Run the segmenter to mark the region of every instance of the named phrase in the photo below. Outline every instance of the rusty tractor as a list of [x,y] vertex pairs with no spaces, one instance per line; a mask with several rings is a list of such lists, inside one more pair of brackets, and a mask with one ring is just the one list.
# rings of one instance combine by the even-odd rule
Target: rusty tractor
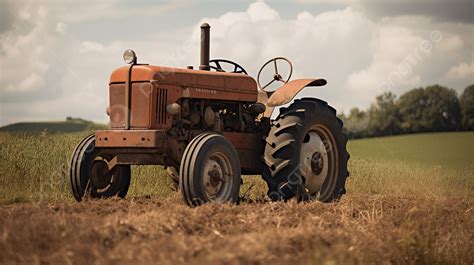
[[[293,69],[291,62],[284,57],[276,57],[266,62],[259,71],[256,80],[247,74],[243,67],[232,61],[220,59],[210,60],[210,26],[205,22],[201,27],[201,54],[199,70],[189,66],[185,69],[139,64],[134,50],[126,50],[123,57],[127,65],[112,72],[109,85],[109,105],[106,110],[109,117],[109,130],[99,130],[82,140],[75,148],[71,162],[70,175],[73,195],[78,202],[85,198],[124,197],[128,190],[131,178],[131,165],[162,165],[188,205],[194,206],[209,202],[238,202],[242,175],[261,175],[268,186],[268,197],[272,200],[285,200],[295,197],[299,200],[315,199],[325,202],[337,200],[345,193],[345,182],[348,175],[347,164],[349,155],[346,149],[347,138],[342,131],[343,123],[336,117],[336,110],[322,100],[314,98],[302,98],[291,101],[302,88],[324,86],[327,80],[316,78],[290,80]],[[272,78],[262,83],[263,69],[273,70]],[[277,64],[285,64],[288,71],[284,77]],[[268,89],[272,83],[281,83],[277,89]],[[272,118],[273,109],[279,106],[279,114]]]

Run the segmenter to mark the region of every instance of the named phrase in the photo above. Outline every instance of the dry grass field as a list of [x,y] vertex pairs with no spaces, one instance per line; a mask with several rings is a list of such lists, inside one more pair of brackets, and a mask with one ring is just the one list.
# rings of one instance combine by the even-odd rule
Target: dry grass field
[[179,195],[171,191],[160,167],[134,167],[130,193],[126,199],[97,200],[75,203],[70,194],[67,176],[68,161],[75,144],[85,134],[27,135],[0,134],[0,264],[273,264],[474,264],[474,132],[417,135],[349,141],[351,175],[347,183],[347,194],[339,203],[323,204],[318,202],[298,203],[293,201],[273,203],[265,202],[265,187],[263,182],[256,176],[245,177],[241,193],[243,199],[240,205],[212,204],[191,209],[183,204]]

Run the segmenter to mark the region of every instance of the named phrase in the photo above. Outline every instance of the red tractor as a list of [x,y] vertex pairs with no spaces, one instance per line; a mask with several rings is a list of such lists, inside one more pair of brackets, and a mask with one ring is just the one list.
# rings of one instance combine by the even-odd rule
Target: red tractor
[[[347,164],[349,155],[346,149],[347,138],[342,131],[343,123],[336,117],[336,110],[322,100],[314,98],[304,98],[295,100],[287,107],[280,107],[278,116],[272,120],[271,115],[275,107],[289,104],[298,92],[307,87],[326,85],[326,80],[317,78],[290,80],[292,69],[291,62],[286,58],[278,57],[271,59],[262,66],[255,81],[241,65],[228,60],[209,60],[210,48],[210,27],[206,22],[201,27],[201,54],[199,71],[189,67],[185,69],[139,64],[133,50],[124,51],[124,59],[128,66],[119,68],[111,74],[109,86],[109,106],[106,111],[110,118],[110,129],[97,131],[80,142],[74,151],[71,163],[70,176],[74,198],[80,202],[85,196],[96,198],[115,196],[124,197],[128,190],[131,177],[130,165],[163,165],[181,193],[186,204],[193,206],[208,202],[238,202],[242,175],[261,175],[268,185],[268,195],[271,200],[286,200],[296,196],[299,200],[314,199],[327,202],[339,199],[345,192],[345,182],[348,175]],[[261,83],[261,72],[268,67],[273,68],[274,74],[269,82]],[[284,78],[278,68],[278,60],[288,64],[289,74]],[[283,83],[278,89],[270,92],[268,88],[274,81]],[[234,70],[226,72],[224,65]]]

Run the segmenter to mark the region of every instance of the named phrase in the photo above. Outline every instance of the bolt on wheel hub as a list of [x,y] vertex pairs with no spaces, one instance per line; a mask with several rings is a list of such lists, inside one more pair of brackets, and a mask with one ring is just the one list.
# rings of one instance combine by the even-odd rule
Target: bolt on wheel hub
[[311,169],[313,174],[318,175],[322,172],[323,167],[324,163],[322,155],[320,152],[315,152],[312,157],[311,160]]
[[204,184],[206,191],[209,195],[214,196],[218,193],[221,188],[223,181],[224,183],[224,178],[222,169],[218,162],[214,160],[210,159],[206,161],[206,162],[204,170]]
[[328,174],[328,150],[329,148],[327,149],[321,136],[319,135],[317,130],[310,130],[307,134],[301,146],[300,165],[299,174],[304,177],[304,187],[311,195],[319,191],[323,182]]

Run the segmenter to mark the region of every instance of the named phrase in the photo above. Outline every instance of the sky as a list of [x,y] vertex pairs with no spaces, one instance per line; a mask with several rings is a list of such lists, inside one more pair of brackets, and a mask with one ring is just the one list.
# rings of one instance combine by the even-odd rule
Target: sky
[[90,1],[52,0],[48,1],[0,0],[0,114],[0,125],[23,121],[64,120],[68,115],[104,123],[108,120],[105,111],[108,104],[108,79],[113,70],[124,65],[121,53],[128,48],[135,49],[140,62],[155,65],[182,67],[199,64],[199,25],[204,22],[211,24],[211,58],[225,58],[235,61],[244,67],[251,76],[256,77],[259,68],[270,58],[283,55],[291,60],[294,68],[292,79],[318,77],[325,78],[329,83],[323,87],[305,88],[298,97],[309,96],[324,99],[341,112],[354,107],[367,108],[378,94],[390,91],[398,95],[416,87],[438,84],[454,89],[460,94],[469,85],[474,83],[474,1],[464,0],[360,0],[216,1],[192,1],[188,0],[166,1]]

